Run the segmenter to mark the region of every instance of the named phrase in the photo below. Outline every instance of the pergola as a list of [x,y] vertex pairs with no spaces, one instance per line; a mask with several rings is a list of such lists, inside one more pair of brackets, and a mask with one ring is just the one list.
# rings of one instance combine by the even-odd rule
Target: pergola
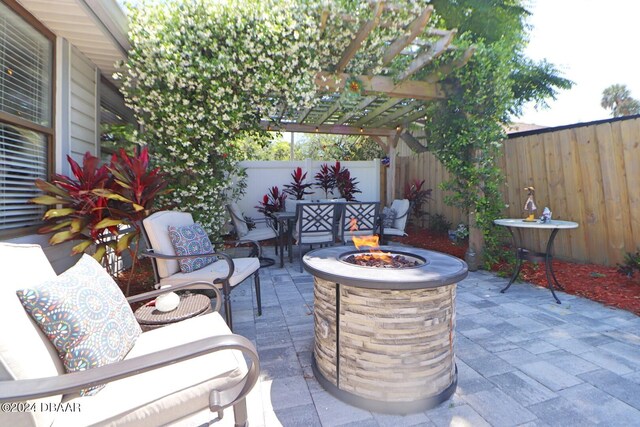
[[[372,52],[364,52],[367,39],[391,27],[391,16],[398,11],[398,6],[381,1],[368,3],[372,11],[370,19],[360,22],[352,16],[332,13],[330,9],[323,9],[318,23],[321,34],[327,36],[328,26],[357,25],[357,30],[345,49],[336,57],[334,62],[316,75],[317,96],[313,107],[299,110],[284,106],[261,125],[266,129],[293,132],[369,136],[377,142],[387,155],[393,157],[398,142],[401,137],[414,151],[421,152],[427,149],[411,131],[427,113],[426,104],[430,101],[445,99],[445,91],[441,82],[450,73],[466,64],[474,53],[475,48],[471,47],[436,66],[433,61],[447,52],[458,49],[453,43],[457,29],[445,30],[427,26],[434,11],[433,6],[428,6],[411,17],[410,23],[403,28],[397,28],[397,37],[385,43],[383,49]],[[377,55],[369,63],[376,64],[373,68],[355,73],[350,70],[353,59],[359,54]],[[394,177],[394,161],[389,174]]]

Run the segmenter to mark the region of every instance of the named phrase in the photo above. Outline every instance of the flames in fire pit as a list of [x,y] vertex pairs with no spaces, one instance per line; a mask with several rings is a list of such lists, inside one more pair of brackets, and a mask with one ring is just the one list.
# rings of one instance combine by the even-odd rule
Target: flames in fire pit
[[[360,266],[380,268],[405,268],[418,266],[422,264],[414,257],[409,257],[399,254],[393,254],[389,252],[384,252],[380,250],[379,241],[379,236],[375,235],[369,236],[357,236],[353,235],[352,240],[356,248],[359,252],[349,254],[343,258],[343,261]],[[356,221],[353,217],[350,222],[351,226],[351,231],[357,231],[357,225]],[[360,249],[364,247],[370,248],[366,251]]]

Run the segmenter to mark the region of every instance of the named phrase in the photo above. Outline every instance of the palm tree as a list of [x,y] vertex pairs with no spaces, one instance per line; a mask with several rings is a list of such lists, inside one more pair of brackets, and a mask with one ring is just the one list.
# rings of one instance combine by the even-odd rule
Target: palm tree
[[612,117],[617,117],[638,114],[640,114],[640,102],[630,96],[630,92],[625,85],[615,84],[606,88],[603,92],[603,96],[601,102],[601,106],[606,109],[611,109]]

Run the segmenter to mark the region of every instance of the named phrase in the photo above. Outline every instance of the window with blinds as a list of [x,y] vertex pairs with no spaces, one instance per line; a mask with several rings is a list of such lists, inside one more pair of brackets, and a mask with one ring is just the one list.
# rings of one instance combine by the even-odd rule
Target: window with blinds
[[37,30],[4,3],[0,2],[0,114],[0,177],[0,235],[36,225],[40,222],[45,208],[39,205],[30,204],[28,200],[40,194],[34,182],[37,178],[48,179],[50,139],[52,135],[52,67],[53,43],[51,39]]
[[41,193],[34,184],[36,178],[47,178],[47,143],[46,136],[41,134],[17,127],[0,123],[0,191],[2,195],[0,202],[0,230],[32,226],[41,220],[45,207],[27,203],[32,198],[37,196]]

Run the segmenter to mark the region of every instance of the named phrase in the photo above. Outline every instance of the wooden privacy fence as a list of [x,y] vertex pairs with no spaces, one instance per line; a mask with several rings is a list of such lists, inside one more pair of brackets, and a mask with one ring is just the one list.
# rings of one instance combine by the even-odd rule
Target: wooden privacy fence
[[[640,246],[640,116],[630,117],[525,133],[507,140],[503,143],[503,155],[499,163],[505,177],[502,193],[506,207],[504,215],[508,217],[524,217],[523,207],[526,195],[522,188],[533,185],[536,190],[537,216],[541,215],[543,208],[547,205],[553,213],[553,218],[579,222],[579,229],[560,232],[556,238],[554,254],[559,258],[608,265],[613,265],[623,261],[625,252],[635,252]],[[432,214],[441,213],[455,225],[461,221],[467,223],[466,218],[456,209],[444,205],[442,192],[437,186],[449,176],[442,166],[429,152],[418,155],[397,157],[396,187],[401,190],[410,178],[426,179],[425,187],[434,189],[434,199],[425,209]],[[523,231],[525,247],[543,251],[548,235],[546,231]]]

